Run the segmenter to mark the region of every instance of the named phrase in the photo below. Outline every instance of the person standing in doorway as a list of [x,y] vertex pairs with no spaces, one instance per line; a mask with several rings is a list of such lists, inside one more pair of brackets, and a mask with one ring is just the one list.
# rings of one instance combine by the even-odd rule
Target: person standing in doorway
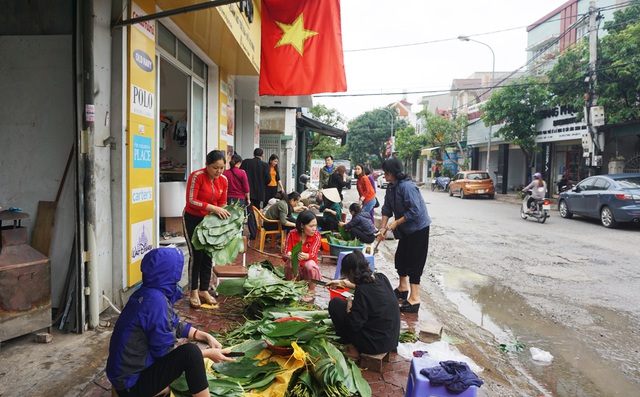
[[269,162],[270,182],[267,184],[266,191],[265,203],[268,203],[270,199],[274,198],[278,192],[284,191],[282,182],[280,178],[278,166],[279,160],[278,156],[276,154],[272,154],[269,158]]
[[245,207],[250,201],[250,190],[247,176],[245,171],[240,168],[243,160],[241,156],[236,153],[232,155],[229,164],[229,169],[225,170],[223,174],[227,179],[229,188],[228,187],[227,203],[229,204],[238,203]]
[[[254,158],[243,161],[240,168],[246,172],[248,178],[250,190],[250,204],[259,209],[263,208],[261,203],[265,203],[266,191],[266,187],[271,179],[269,172],[269,165],[262,160],[264,153],[261,148],[256,148],[253,153]],[[249,240],[255,240],[257,231],[257,226],[255,217],[251,209],[248,216]]]
[[187,181],[186,204],[183,213],[183,226],[190,255],[190,265],[191,273],[190,282],[191,286],[190,307],[199,309],[201,301],[214,306],[216,301],[208,292],[211,278],[212,266],[212,260],[204,250],[196,250],[191,242],[196,227],[202,221],[206,215],[214,214],[222,219],[226,219],[231,215],[223,206],[227,204],[227,197],[228,183],[227,179],[223,174],[226,160],[224,152],[217,150],[213,150],[206,155],[206,167],[191,173]]
[[[399,277],[399,285],[394,291],[398,299],[404,300],[399,311],[406,313],[417,313],[420,305],[420,279],[426,263],[429,245],[429,230],[431,222],[424,199],[415,183],[404,173],[401,161],[395,157],[390,157],[382,163],[385,178],[389,183],[381,210],[382,214],[380,234],[378,236],[378,242],[386,239],[387,231],[391,231],[399,240],[394,259],[395,267]],[[393,221],[389,223],[390,217],[394,217]]]

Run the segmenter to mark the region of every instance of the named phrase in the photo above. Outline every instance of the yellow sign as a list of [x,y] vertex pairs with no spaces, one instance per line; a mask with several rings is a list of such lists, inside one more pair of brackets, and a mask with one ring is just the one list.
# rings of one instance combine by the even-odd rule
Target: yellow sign
[[[147,21],[128,27],[129,39],[128,72],[127,169],[127,270],[127,286],[131,286],[141,280],[140,262],[143,256],[155,246],[154,225],[156,191],[153,190],[157,165],[157,161],[154,157],[155,149],[155,122],[156,108],[155,83],[156,69],[155,40],[156,28],[155,21]],[[135,18],[155,12],[155,0],[139,0],[132,3],[130,17]]]
[[[260,60],[261,26],[258,15],[256,20],[250,21],[245,12],[242,12],[240,4],[230,4],[216,7],[223,19],[239,45],[256,70],[259,70]],[[252,6],[252,10],[257,14],[260,9],[258,6]]]

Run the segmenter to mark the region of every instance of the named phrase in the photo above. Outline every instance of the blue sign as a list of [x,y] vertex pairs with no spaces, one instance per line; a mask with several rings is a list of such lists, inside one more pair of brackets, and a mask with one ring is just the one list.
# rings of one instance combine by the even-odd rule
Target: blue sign
[[152,139],[148,137],[144,137],[135,135],[133,137],[133,168],[152,168]]

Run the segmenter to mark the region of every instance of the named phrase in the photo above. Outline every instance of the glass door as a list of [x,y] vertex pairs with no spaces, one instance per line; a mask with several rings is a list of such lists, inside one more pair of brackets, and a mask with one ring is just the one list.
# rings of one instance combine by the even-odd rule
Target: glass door
[[189,162],[190,166],[189,173],[205,166],[206,149],[205,140],[205,90],[203,85],[199,82],[192,78],[191,80],[190,111],[191,129],[190,139]]

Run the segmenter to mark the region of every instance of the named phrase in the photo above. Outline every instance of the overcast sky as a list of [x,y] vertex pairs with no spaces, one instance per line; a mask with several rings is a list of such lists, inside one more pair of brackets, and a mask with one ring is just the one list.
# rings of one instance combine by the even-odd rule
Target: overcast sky
[[[348,119],[352,119],[365,112],[402,99],[402,92],[448,90],[453,79],[470,77],[474,72],[491,72],[492,58],[490,49],[479,43],[458,41],[457,36],[465,35],[489,45],[495,53],[496,71],[513,71],[526,63],[527,32],[525,28],[566,2],[566,0],[441,0],[341,0],[343,46],[348,94],[379,93],[398,92],[394,95],[368,96],[355,96],[343,98],[315,97],[312,102],[336,109]],[[421,106],[417,105],[419,98],[430,93],[426,92],[417,94],[407,94],[407,100],[412,103],[414,112],[420,111]],[[366,50],[380,47],[388,47],[384,49]],[[415,43],[423,44],[406,46]]]

